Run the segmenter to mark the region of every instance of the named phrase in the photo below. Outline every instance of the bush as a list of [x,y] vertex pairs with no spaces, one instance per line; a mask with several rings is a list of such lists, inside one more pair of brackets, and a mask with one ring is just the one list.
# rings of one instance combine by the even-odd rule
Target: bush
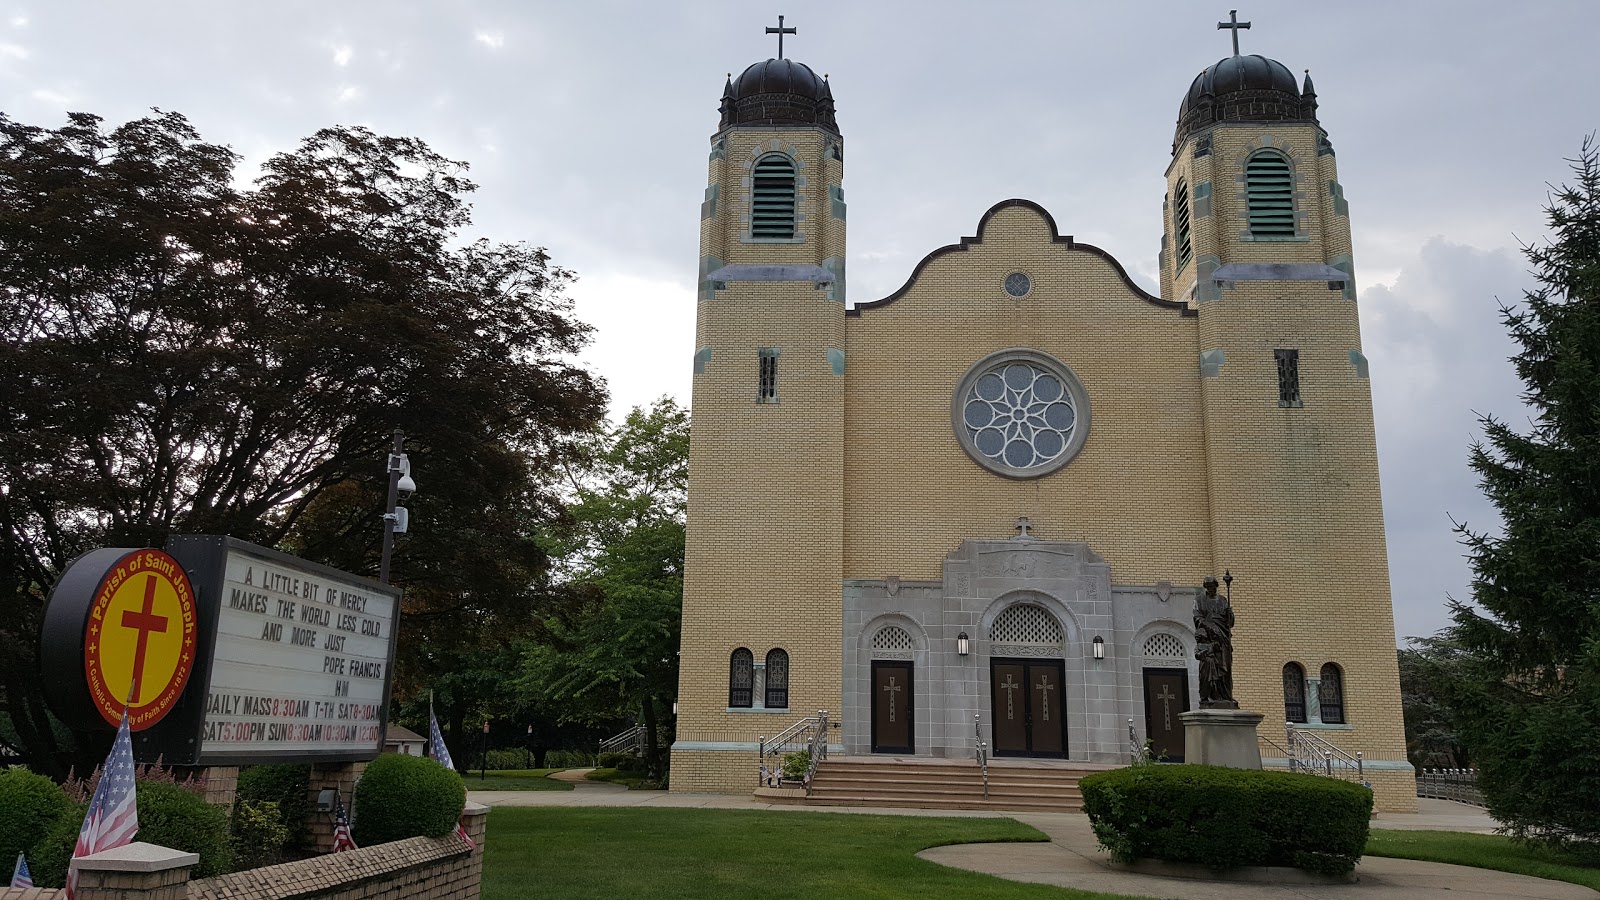
[[1217,870],[1245,866],[1290,866],[1327,875],[1351,872],[1366,846],[1373,800],[1372,790],[1364,786],[1312,775],[1192,765],[1155,765],[1120,769],[1088,776],[1079,781],[1085,808],[1101,845],[1123,863],[1146,858],[1201,864]]
[[595,768],[613,768],[620,769],[635,758],[631,753],[613,752],[602,752],[596,757]]
[[230,829],[230,841],[234,851],[236,868],[242,870],[276,864],[281,860],[282,852],[290,837],[290,830],[283,821],[279,805],[275,802],[239,800],[234,807]]
[[799,782],[803,780],[810,766],[810,751],[789,752],[784,755],[781,767],[781,774],[784,781]]
[[597,765],[596,755],[585,751],[567,750],[557,750],[548,752],[546,760],[547,766],[551,768],[572,768],[593,767]]
[[384,754],[370,764],[356,786],[353,835],[358,844],[366,846],[417,836],[442,836],[454,830],[464,808],[466,789],[459,774],[430,759],[397,754]]
[[233,853],[229,841],[229,823],[226,811],[221,807],[208,803],[196,793],[176,785],[150,782],[137,782],[137,796],[139,827],[136,840],[199,855],[200,860],[191,873],[194,878],[206,878],[232,871]]
[[237,781],[236,800],[238,804],[251,803],[259,808],[261,804],[272,803],[277,805],[280,822],[289,832],[283,846],[302,847],[310,844],[309,821],[313,811],[309,788],[310,766],[302,764],[253,765],[241,770]]
[[29,863],[36,886],[64,888],[66,875],[86,811],[86,804],[70,803],[44,831],[29,852]]
[[488,770],[520,770],[530,767],[531,754],[522,750],[489,750],[488,755]]
[[31,848],[71,805],[67,795],[50,779],[19,767],[0,769],[0,866],[6,861],[14,861],[18,852],[28,852],[32,860]]

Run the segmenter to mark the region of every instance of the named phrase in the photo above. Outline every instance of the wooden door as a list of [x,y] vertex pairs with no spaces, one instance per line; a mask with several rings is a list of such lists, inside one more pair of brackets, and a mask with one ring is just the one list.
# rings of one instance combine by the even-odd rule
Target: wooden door
[[1189,710],[1188,675],[1187,670],[1172,668],[1144,668],[1143,674],[1146,732],[1153,757],[1158,760],[1181,763],[1185,761],[1185,730],[1180,714]]
[[1038,757],[1066,757],[1066,739],[1063,696],[1064,676],[1064,663],[1060,661],[1043,661],[1027,664],[1026,669],[1030,707],[1030,755]]
[[873,661],[871,665],[872,673],[872,753],[914,753],[913,728],[913,664],[908,661]]
[[994,753],[998,756],[1065,757],[1067,745],[1064,710],[1064,662],[1057,660],[1031,660],[1006,659],[991,661],[992,727]]
[[991,661],[992,708],[992,742],[994,755],[1028,755],[1027,718],[1028,714],[1025,664],[1019,661]]

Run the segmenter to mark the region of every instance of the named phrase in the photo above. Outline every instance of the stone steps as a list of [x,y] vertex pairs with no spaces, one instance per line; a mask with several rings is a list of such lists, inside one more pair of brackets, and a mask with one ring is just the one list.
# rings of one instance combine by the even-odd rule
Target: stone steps
[[809,795],[795,795],[791,802],[836,806],[879,806],[900,808],[1053,811],[1078,811],[1083,807],[1077,780],[1104,767],[1054,762],[1026,763],[1010,760],[990,765],[987,798],[981,770],[971,761],[837,757],[819,764]]

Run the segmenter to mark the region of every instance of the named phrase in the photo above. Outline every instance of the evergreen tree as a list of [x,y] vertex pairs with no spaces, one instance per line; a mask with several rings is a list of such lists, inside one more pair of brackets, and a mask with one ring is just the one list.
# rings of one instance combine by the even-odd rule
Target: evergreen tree
[[1539,287],[1526,293],[1521,308],[1503,308],[1504,323],[1521,349],[1512,359],[1534,419],[1526,433],[1490,416],[1482,418],[1485,439],[1472,447],[1471,464],[1505,524],[1498,534],[1459,527],[1475,573],[1473,591],[1476,607],[1453,602],[1453,635],[1471,658],[1449,699],[1472,757],[1489,810],[1516,837],[1535,843],[1600,845],[1600,154],[1591,135],[1572,164],[1576,183],[1555,189],[1546,210],[1552,237],[1547,243],[1524,247]]

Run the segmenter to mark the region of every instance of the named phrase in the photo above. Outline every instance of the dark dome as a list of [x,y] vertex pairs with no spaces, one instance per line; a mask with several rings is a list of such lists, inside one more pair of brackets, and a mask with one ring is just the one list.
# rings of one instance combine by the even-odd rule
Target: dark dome
[[820,126],[837,133],[831,89],[825,78],[820,78],[805,64],[785,59],[769,59],[752,65],[735,79],[730,79],[725,89],[721,105],[721,128],[737,125],[773,126],[778,125],[807,125]]
[[1189,134],[1217,122],[1236,121],[1316,121],[1316,101],[1308,76],[1304,93],[1297,86],[1295,76],[1280,62],[1258,55],[1243,55],[1225,58],[1204,70],[1194,79],[1180,107],[1175,143],[1179,143]]

